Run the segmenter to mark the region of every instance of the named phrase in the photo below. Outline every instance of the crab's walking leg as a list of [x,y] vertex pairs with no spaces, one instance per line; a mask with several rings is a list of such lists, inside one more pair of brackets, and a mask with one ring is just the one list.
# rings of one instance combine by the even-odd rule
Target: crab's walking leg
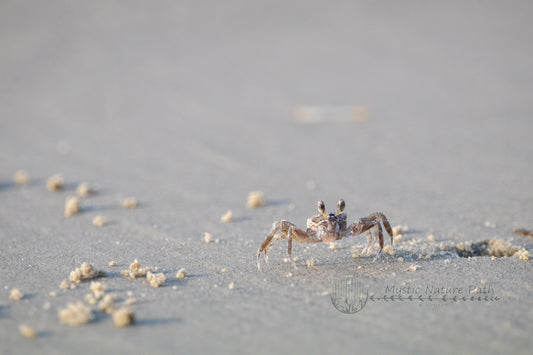
[[[361,218],[352,224],[349,228],[349,235],[357,235],[369,231],[373,228],[375,228],[378,230],[378,234],[380,249],[376,257],[376,258],[380,255],[382,251],[384,246],[383,231],[381,226],[381,222],[391,238],[391,245],[393,242],[393,236],[392,229],[389,222],[383,214],[379,212],[377,212],[365,217]],[[371,247],[370,242],[364,250],[369,251]],[[375,242],[375,237],[373,238],[372,247]]]
[[371,231],[372,230],[368,230],[366,233],[367,240],[367,244],[365,248],[360,252],[363,254],[369,254],[371,249],[375,243],[377,239],[377,236],[374,236]]
[[265,262],[268,262],[268,253],[274,244],[279,241],[288,238],[288,249],[287,249],[290,260],[293,261],[292,256],[292,242],[293,238],[307,234],[304,231],[300,230],[293,224],[287,221],[280,221],[275,223],[274,223],[269,234],[258,250],[257,256],[258,268],[260,270],[260,254],[264,251]]

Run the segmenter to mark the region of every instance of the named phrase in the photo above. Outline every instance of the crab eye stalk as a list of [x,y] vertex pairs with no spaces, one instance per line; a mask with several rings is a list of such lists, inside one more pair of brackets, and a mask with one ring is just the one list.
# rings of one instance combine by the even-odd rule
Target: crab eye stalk
[[345,207],[345,203],[343,199],[340,199],[338,202],[337,211],[337,215],[341,213],[344,209]]
[[323,215],[326,215],[326,211],[324,202],[323,201],[319,201],[317,204],[318,211]]

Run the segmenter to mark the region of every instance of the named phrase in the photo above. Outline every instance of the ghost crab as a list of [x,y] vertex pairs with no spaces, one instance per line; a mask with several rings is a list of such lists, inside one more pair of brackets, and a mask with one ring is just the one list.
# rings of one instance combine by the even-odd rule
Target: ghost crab
[[[292,257],[292,244],[293,240],[300,243],[317,243],[321,242],[328,243],[350,236],[354,236],[362,233],[367,232],[368,245],[362,250],[368,254],[379,236],[379,241],[380,249],[374,260],[381,254],[384,246],[382,223],[391,238],[391,245],[393,242],[393,234],[391,226],[384,214],[380,212],[376,212],[357,220],[349,226],[347,226],[347,216],[343,211],[345,207],[345,201],[340,199],[337,205],[337,209],[336,213],[326,213],[325,203],[322,201],[317,202],[317,207],[320,214],[307,220],[307,231],[297,228],[293,223],[283,220],[274,223],[267,237],[258,249],[257,257],[258,269],[260,269],[260,255],[264,251],[265,262],[268,262],[268,252],[277,241],[288,239],[288,253],[290,261],[294,264]],[[372,233],[373,228],[377,231],[377,235]]]

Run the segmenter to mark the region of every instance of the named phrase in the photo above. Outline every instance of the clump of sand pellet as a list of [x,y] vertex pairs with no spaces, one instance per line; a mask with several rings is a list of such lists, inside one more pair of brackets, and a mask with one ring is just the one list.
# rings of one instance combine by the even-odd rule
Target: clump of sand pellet
[[411,264],[407,269],[408,272],[414,272],[420,267],[419,265]]
[[105,288],[104,284],[101,282],[96,282],[92,281],[90,285],[90,289],[93,293],[96,299],[100,299],[103,297]]
[[102,227],[104,225],[105,221],[104,217],[100,215],[98,215],[94,217],[92,221],[92,224],[97,227]]
[[232,282],[228,285],[228,289],[233,290],[235,285],[234,286],[234,282]]
[[394,249],[391,245],[387,245],[383,248],[383,252],[384,252],[390,255],[395,255],[395,253]]
[[80,212],[79,202],[77,198],[73,196],[68,196],[65,201],[64,214],[67,218],[68,217],[72,216]]
[[25,170],[20,170],[16,171],[13,177],[13,179],[15,183],[20,185],[24,185],[28,184],[29,180],[30,180],[29,175]]
[[68,302],[67,307],[59,310],[58,315],[61,323],[66,324],[70,326],[78,326],[86,324],[92,320],[93,316],[90,308],[84,305],[80,300],[75,303]]
[[351,249],[351,253],[353,258],[359,258],[363,255],[361,255],[361,251],[358,247],[352,246]]
[[114,324],[119,327],[125,327],[133,324],[135,320],[135,318],[134,314],[132,310],[126,307],[124,307],[120,309],[113,312],[112,316]]
[[159,287],[165,283],[166,278],[163,273],[153,273],[150,271],[149,270],[146,274],[146,277],[152,287]]
[[60,174],[54,174],[47,179],[46,186],[47,190],[52,191],[57,191],[62,189],[64,185],[64,179],[62,175]]
[[130,197],[122,199],[121,204],[122,207],[128,209],[135,209],[138,205],[137,199],[133,197]]
[[127,299],[126,298],[125,303],[127,305],[132,305],[136,304],[136,299],[132,297],[131,297]]
[[104,276],[105,274],[103,271],[95,270],[92,265],[87,262],[83,262],[81,266],[72,271],[69,276],[69,281],[72,283],[79,283],[83,281],[95,278]]
[[60,289],[65,290],[67,290],[69,286],[68,287],[68,283],[67,280],[63,280],[60,284]]
[[230,210],[229,209],[226,213],[221,216],[220,221],[223,223],[228,223],[232,221],[233,217],[233,212]]
[[255,209],[258,208],[265,206],[266,202],[265,196],[263,192],[261,191],[253,191],[248,194],[247,201],[247,205],[246,203],[247,208]]
[[186,272],[185,268],[182,268],[177,272],[176,277],[178,279],[184,279],[186,276]]
[[36,338],[37,334],[35,330],[32,328],[24,324],[22,324],[19,326],[19,330],[22,336],[23,336],[26,338]]
[[428,235],[427,239],[429,243],[430,242],[435,242],[435,240],[434,235]]
[[333,250],[338,249],[338,244],[336,242],[332,242],[330,243],[329,244],[329,248]]
[[93,293],[89,293],[85,295],[84,300],[91,305],[95,305],[97,301],[97,300]]
[[402,234],[402,232],[406,232],[408,230],[408,226],[406,225],[398,225],[392,228],[393,234],[394,237],[398,236]]
[[315,266],[315,260],[311,259],[307,259],[309,260],[306,260],[306,263],[307,267],[311,267]]
[[96,192],[97,191],[86,182],[83,182],[79,184],[76,190],[76,194],[80,197],[87,197],[92,194]]
[[17,288],[13,288],[12,290],[11,288],[9,299],[12,300],[21,300],[24,296],[22,292]]
[[497,257],[507,256],[508,257],[512,257],[514,256],[519,257],[522,253],[527,252],[523,247],[519,247],[512,244],[501,239],[490,239],[488,242],[488,254],[493,255]]
[[105,313],[109,314],[113,312],[115,309],[114,304],[115,306],[115,302],[116,296],[113,294],[106,294],[98,304],[98,308]]
[[125,270],[121,271],[121,274],[130,278],[134,278],[145,277],[147,273],[147,272],[151,271],[151,268],[146,267],[142,268],[140,264],[136,258],[133,263],[130,264],[129,269],[130,270]]
[[511,244],[511,243],[501,239],[490,239],[477,242],[462,242],[455,245],[454,248],[458,255],[462,257],[485,256],[498,257],[516,257],[522,260],[529,260],[529,253],[525,248]]
[[206,243],[210,243],[212,240],[212,235],[210,233],[206,232],[204,234],[204,240]]
[[528,251],[524,249],[525,250],[520,250],[516,253],[517,255],[520,260],[525,260],[525,261],[529,260],[530,256]]

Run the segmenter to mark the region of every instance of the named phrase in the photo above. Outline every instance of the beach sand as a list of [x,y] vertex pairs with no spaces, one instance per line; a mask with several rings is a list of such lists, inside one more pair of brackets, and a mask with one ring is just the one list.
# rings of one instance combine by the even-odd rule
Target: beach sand
[[[533,251],[533,239],[512,233],[517,228],[533,229],[533,167],[532,44],[531,3],[453,1],[425,4],[413,1],[385,5],[351,1],[245,2],[164,2],[121,5],[102,2],[71,4],[56,1],[32,4],[5,0],[0,7],[0,262],[0,353],[311,353],[509,353],[526,354],[533,344],[529,330],[533,314],[531,261],[516,258],[460,257],[437,246],[498,238]],[[342,239],[334,250],[325,244],[292,245],[297,268],[282,260],[287,257],[286,241],[279,242],[270,252],[269,262],[258,272],[256,255],[273,222],[285,219],[303,228],[321,199],[333,213],[339,198],[344,198],[349,221],[381,210],[394,225],[409,225],[391,255],[352,257],[352,249],[361,250],[367,242],[364,236]],[[73,328],[59,323],[58,310],[90,293],[90,281],[77,284],[75,289],[61,290],[59,284],[85,261],[107,274],[98,279],[116,298],[116,310],[134,297],[135,324],[119,330],[110,316],[91,306],[93,318],[88,324]],[[352,275],[369,291],[366,305],[355,314],[340,313],[330,301],[333,283]],[[134,260],[167,278],[161,287],[153,288],[145,278],[132,279],[120,275]],[[82,181],[95,187],[96,193],[79,199],[79,214],[64,217],[64,202]],[[263,191],[266,204],[256,210],[245,207],[250,191]],[[46,191],[46,178],[60,172],[65,181],[62,191]],[[428,295],[466,298],[458,301],[404,300]],[[31,178],[24,186],[13,183],[13,174],[23,168]],[[25,339],[18,331],[21,323],[36,330],[36,339]],[[121,208],[121,200],[134,196],[139,205],[134,209]],[[9,300],[10,289],[18,288],[24,296],[21,300]],[[99,214],[106,220],[101,228],[94,227],[91,220]],[[221,224],[220,217],[231,209],[233,221]],[[187,269],[186,279],[174,277],[181,268]],[[211,243],[204,242],[205,232],[212,234]],[[405,299],[382,300],[384,295]]]

